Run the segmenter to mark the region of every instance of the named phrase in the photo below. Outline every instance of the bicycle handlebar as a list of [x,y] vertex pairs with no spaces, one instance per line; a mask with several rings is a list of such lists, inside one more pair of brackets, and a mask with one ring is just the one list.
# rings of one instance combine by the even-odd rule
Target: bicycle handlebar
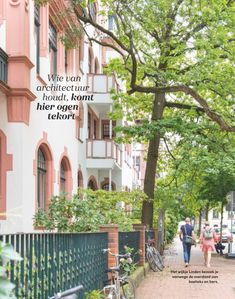
[[108,249],[103,249],[104,254],[106,252],[107,252],[112,256],[123,258],[127,258],[131,257],[131,254],[129,253],[124,254],[124,255],[112,253],[110,250],[110,248],[106,248]]
[[74,294],[78,292],[79,291],[83,290],[83,285],[79,285],[79,286],[72,288],[60,293],[58,293],[54,296],[48,299],[58,299]]

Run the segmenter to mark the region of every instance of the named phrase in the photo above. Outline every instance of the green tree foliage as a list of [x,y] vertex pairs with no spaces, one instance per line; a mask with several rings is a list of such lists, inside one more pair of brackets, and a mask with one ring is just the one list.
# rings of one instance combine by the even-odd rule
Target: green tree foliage
[[[235,87],[234,82],[235,27],[234,0],[120,0],[116,1],[108,0],[101,0],[98,15],[95,19],[92,13],[93,0],[70,0],[70,10],[82,24],[84,33],[91,43],[97,43],[105,47],[114,49],[120,55],[120,59],[116,59],[110,63],[108,70],[114,72],[127,83],[127,93],[122,93],[114,96],[115,104],[113,117],[125,116],[129,121],[142,120],[138,124],[122,128],[124,140],[134,138],[149,142],[144,190],[150,200],[154,198],[156,171],[159,155],[160,140],[165,137],[167,132],[182,133],[185,128],[191,128],[192,135],[203,119],[214,121],[223,131],[234,132],[235,128],[233,115]],[[142,222],[151,226],[153,221],[153,201],[143,202],[142,217]],[[113,31],[108,30],[107,19],[112,16],[115,21],[116,27]],[[89,25],[93,27],[94,31],[88,29]],[[210,128],[207,134],[211,133]]]
[[212,124],[207,122],[201,122],[200,126],[197,126],[194,135],[188,134],[186,129],[183,137],[178,136],[177,142],[175,140],[173,147],[170,143],[159,164],[160,171],[167,168],[167,175],[158,183],[157,199],[162,198],[161,191],[165,194],[166,190],[170,190],[175,200],[179,199],[179,205],[181,205],[186,212],[186,216],[198,216],[200,209],[213,208],[226,203],[226,197],[229,191],[234,190],[235,184],[235,163],[234,136],[230,133],[222,132],[216,128],[208,136],[208,131],[210,132]]
[[[212,120],[224,130],[235,132],[234,122],[232,117],[234,101],[234,86],[233,82],[234,74],[234,30],[235,26],[234,1],[208,0],[165,0],[115,1],[103,0],[100,15],[115,15],[116,30],[112,31],[107,30],[107,26],[98,24],[89,14],[89,1],[83,1],[84,16],[77,14],[78,19],[84,24],[92,26],[98,30],[98,34],[92,36],[87,33],[89,40],[114,49],[120,54],[121,60],[112,61],[108,69],[114,71],[127,82],[128,93],[116,96],[116,116],[122,113],[130,120],[145,119],[140,124],[123,128],[124,135],[129,138],[137,136],[141,140],[150,140],[147,158],[147,165],[144,190],[149,198],[153,198],[154,194],[156,167],[158,161],[160,140],[167,131],[177,131],[190,124],[190,117],[195,125],[198,117]],[[143,205],[142,222],[152,225],[152,202]],[[110,37],[110,41],[102,39],[104,36]],[[184,121],[187,115],[187,122]]]

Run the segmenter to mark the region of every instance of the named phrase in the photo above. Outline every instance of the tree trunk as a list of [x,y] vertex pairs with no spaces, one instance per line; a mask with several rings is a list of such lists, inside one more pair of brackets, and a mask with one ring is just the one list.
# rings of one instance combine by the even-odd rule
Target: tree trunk
[[[150,228],[152,228],[153,224],[153,205],[154,193],[156,173],[156,169],[159,153],[160,137],[160,133],[157,133],[154,138],[149,141],[149,146],[148,148],[147,159],[145,176],[144,185],[144,191],[150,200],[151,201],[144,201],[142,208],[142,224],[144,224]],[[162,118],[165,102],[165,93],[156,93],[154,102],[153,106],[152,117],[152,121],[160,120]]]
[[208,221],[209,207],[209,203],[207,203],[206,206],[206,213],[205,217],[206,219],[204,220]]
[[201,233],[202,219],[202,209],[200,209],[200,210],[199,214],[200,212],[199,217],[199,227],[198,231],[199,237]]

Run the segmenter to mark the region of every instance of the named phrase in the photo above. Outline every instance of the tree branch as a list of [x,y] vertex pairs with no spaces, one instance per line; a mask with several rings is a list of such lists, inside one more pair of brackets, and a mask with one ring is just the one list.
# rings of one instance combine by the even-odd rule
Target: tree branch
[[205,112],[203,108],[201,107],[185,104],[179,103],[170,102],[166,102],[165,105],[166,107],[173,108],[185,109],[188,110],[193,109],[199,112]]
[[153,93],[173,93],[182,92],[187,95],[189,95],[200,104],[204,111],[210,119],[217,123],[221,128],[222,129],[229,132],[235,132],[235,126],[230,126],[224,121],[222,117],[217,114],[216,112],[212,111],[204,98],[199,95],[196,91],[189,87],[184,85],[173,86],[161,87],[147,87],[136,85],[132,85],[132,90],[129,91],[129,95],[136,91],[138,92]]

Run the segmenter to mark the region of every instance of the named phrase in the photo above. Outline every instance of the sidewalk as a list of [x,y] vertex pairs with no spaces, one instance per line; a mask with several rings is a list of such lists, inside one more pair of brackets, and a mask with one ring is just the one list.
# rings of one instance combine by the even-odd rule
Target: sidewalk
[[235,299],[235,260],[222,258],[218,255],[212,255],[211,268],[206,268],[203,263],[203,256],[199,246],[192,248],[191,252],[192,258],[191,257],[190,267],[184,268],[182,244],[177,237],[169,250],[165,251],[165,269],[161,272],[150,272],[146,279],[141,284],[137,290],[137,299],[187,299],[191,298],[204,299]]

